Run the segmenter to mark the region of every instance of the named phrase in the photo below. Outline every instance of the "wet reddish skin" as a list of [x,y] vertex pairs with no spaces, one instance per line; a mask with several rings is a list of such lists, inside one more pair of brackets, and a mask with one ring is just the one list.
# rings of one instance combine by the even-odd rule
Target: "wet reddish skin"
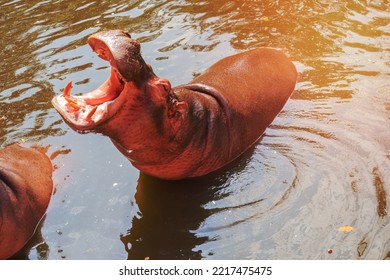
[[16,144],[0,149],[0,259],[5,259],[10,257],[23,247],[33,234],[39,222],[42,218],[48,206],[51,196],[53,187],[52,178],[52,166],[48,157],[42,152],[33,148],[25,148]]
[[[79,131],[96,131],[108,136],[122,153],[127,156],[134,166],[147,174],[165,179],[180,179],[205,175],[224,166],[239,156],[260,138],[267,127],[279,113],[294,89],[297,76],[296,68],[285,55],[273,49],[261,48],[245,52],[222,59],[188,84],[172,88],[168,80],[155,76],[150,66],[145,64],[139,53],[139,42],[124,36],[124,32],[115,30],[97,33],[89,38],[89,43],[94,51],[101,57],[109,61],[112,67],[112,74],[108,80],[125,81],[123,90],[113,102],[105,117],[97,118],[97,122],[82,123],[83,118],[75,118],[70,114],[69,104],[61,104],[60,100],[61,96],[54,99],[53,104],[72,128]],[[79,99],[90,100],[97,95],[92,92]],[[112,77],[113,75],[122,76],[121,78]]]

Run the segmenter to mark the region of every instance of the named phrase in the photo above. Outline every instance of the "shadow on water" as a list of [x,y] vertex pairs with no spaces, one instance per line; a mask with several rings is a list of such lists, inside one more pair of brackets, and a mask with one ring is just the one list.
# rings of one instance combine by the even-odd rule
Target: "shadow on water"
[[129,234],[121,236],[121,241],[125,244],[129,259],[201,259],[201,252],[193,251],[196,246],[205,242],[207,238],[197,238],[193,233],[199,226],[209,215],[208,211],[201,206],[214,199],[216,192],[208,181],[204,182],[190,181],[175,182],[163,181],[141,174],[135,197],[137,203],[140,211],[139,216],[133,218],[132,227],[129,231]]
[[214,211],[204,206],[209,203],[224,197],[224,189],[229,187],[227,183],[229,176],[233,173],[242,171],[245,167],[254,151],[254,146],[222,170],[198,179],[171,181],[161,180],[141,173],[139,178],[135,196],[135,200],[139,208],[139,213],[132,219],[132,225],[127,234],[123,234],[120,238],[123,243],[128,254],[128,259],[203,259],[202,251],[195,248],[210,240],[205,236],[197,236],[196,232]]

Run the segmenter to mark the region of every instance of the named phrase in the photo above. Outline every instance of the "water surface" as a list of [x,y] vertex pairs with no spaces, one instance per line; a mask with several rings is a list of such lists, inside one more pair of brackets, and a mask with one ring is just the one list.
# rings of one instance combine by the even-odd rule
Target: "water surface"
[[[339,259],[390,259],[389,195],[390,191],[390,14],[388,1],[276,1],[226,1],[216,0],[142,1],[0,0],[0,147],[16,142],[41,143],[53,154],[55,191],[46,216],[37,234],[26,249],[25,257],[31,259]],[[109,29],[125,29],[142,42],[142,53],[146,61],[152,64],[157,75],[169,79],[173,85],[186,83],[222,57],[257,47],[276,47],[291,57],[300,72],[296,91],[260,141],[241,158],[211,178],[200,181],[166,182],[141,174],[118,152],[107,138],[94,134],[79,135],[70,129],[51,106],[50,100],[59,93],[69,80],[73,80],[75,93],[87,92],[99,86],[108,76],[109,66],[92,52],[86,42],[88,36],[98,31]]]

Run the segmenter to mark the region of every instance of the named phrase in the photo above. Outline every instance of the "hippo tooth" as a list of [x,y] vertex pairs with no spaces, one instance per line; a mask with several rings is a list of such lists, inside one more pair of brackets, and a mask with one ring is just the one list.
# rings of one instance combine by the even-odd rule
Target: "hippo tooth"
[[69,81],[65,87],[63,92],[63,96],[70,96],[71,92],[72,85],[72,81]]
[[78,101],[74,99],[69,97],[64,96],[64,98],[67,102],[67,105],[73,108],[74,109],[78,110],[82,108],[81,107],[77,102]]
[[97,110],[97,106],[93,106],[95,107],[92,107],[92,109],[88,111],[87,115],[86,115],[85,119],[89,121],[91,120],[93,115],[96,111]]

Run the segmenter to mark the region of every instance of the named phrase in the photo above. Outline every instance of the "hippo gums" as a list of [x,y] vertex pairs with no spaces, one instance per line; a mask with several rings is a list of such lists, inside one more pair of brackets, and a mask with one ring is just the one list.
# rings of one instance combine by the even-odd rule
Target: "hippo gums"
[[267,48],[259,48],[224,58],[216,63],[188,84],[172,87],[168,80],[156,76],[150,65],[145,63],[140,53],[140,43],[124,31],[115,30],[98,32],[88,38],[88,43],[98,56],[111,64],[111,72],[109,78],[97,89],[81,95],[71,95],[71,81],[67,84],[62,94],[54,98],[52,102],[54,106],[71,128],[79,132],[97,132],[110,137],[115,146],[128,158],[135,167],[147,174],[157,177],[171,180],[203,176],[224,166],[238,157],[258,140],[283,107],[294,89],[297,77],[297,72],[292,62],[282,53],[276,50]]
[[26,148],[17,144],[13,144],[0,150],[0,259],[5,259],[10,257],[22,248],[33,235],[39,222],[42,218],[49,204],[53,189],[52,174],[53,169],[50,159],[41,151],[35,148]]

